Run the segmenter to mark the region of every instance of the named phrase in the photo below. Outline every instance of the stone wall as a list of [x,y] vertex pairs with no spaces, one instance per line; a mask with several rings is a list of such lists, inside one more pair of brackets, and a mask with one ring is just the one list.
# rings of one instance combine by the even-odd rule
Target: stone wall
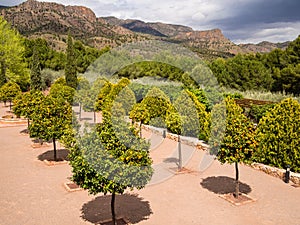
[[[181,136],[181,143],[192,146],[194,146],[198,149],[203,151],[207,150],[209,146],[203,141],[196,138]],[[153,127],[148,125],[142,125],[142,129],[147,130],[145,131],[150,131],[155,134],[164,136],[163,135],[164,130],[166,133],[166,138],[168,138],[175,141],[178,141],[178,136],[177,134],[169,133],[166,129],[162,128]]]
[[[284,180],[286,170],[285,169],[281,169],[269,166],[259,163],[253,163],[249,166],[257,170],[262,171],[270,175],[278,178]],[[208,150],[209,146],[204,142],[195,138],[183,137],[181,137],[181,143],[186,144],[191,146],[195,146],[197,149],[205,151]],[[158,128],[146,125],[142,125],[142,129],[144,129],[151,132],[159,135],[163,135],[164,130],[167,130],[162,128]],[[295,184],[300,185],[300,174],[296,173],[290,172],[290,181],[294,183]],[[168,138],[175,141],[178,141],[178,135],[171,133],[170,133],[166,131],[166,138]]]
[[[281,169],[274,167],[269,166],[259,163],[252,163],[250,166],[255,169],[258,170],[262,171],[270,175],[278,178],[284,180],[286,171],[285,169]],[[290,181],[294,183],[295,184],[300,185],[300,174],[298,173],[290,172]]]

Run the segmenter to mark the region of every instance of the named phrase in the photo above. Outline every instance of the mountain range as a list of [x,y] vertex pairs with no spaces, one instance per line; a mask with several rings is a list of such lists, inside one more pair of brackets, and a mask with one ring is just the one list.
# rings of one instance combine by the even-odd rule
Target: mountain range
[[129,42],[156,39],[182,44],[194,51],[204,58],[229,57],[238,53],[261,52],[269,52],[276,48],[286,48],[289,42],[279,43],[262,42],[258,44],[243,44],[237,45],[224,36],[220,29],[216,29],[204,31],[196,31],[187,26],[159,23],[148,23],[143,21],[130,19],[124,20],[113,17],[96,17],[95,13],[89,8],[81,6],[66,6],[58,3],[42,2],[34,0],[29,0],[19,5],[11,7],[0,6],[0,14],[14,27],[23,35],[32,38],[40,37],[44,38],[49,42],[51,46],[57,50],[65,50],[65,45],[66,35],[69,33],[77,39],[88,45],[99,48],[106,46],[114,47]]

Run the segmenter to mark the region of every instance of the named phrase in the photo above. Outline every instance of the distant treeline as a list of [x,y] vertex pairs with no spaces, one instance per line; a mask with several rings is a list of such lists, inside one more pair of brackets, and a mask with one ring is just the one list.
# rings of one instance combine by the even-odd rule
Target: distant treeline
[[[290,43],[286,50],[276,49],[269,53],[263,54],[259,53],[253,54],[240,54],[228,59],[220,58],[213,61],[209,66],[221,86],[227,87],[242,91],[249,90],[256,90],[291,93],[296,95],[300,95],[300,35],[297,39]],[[195,81],[188,76],[180,69],[164,63],[156,62],[139,62],[126,67],[116,73],[118,76],[133,79],[145,76],[157,76],[174,80],[179,81],[188,86],[195,85]],[[64,52],[59,52],[54,50],[48,45],[46,40],[40,38],[35,40],[25,39],[25,46],[26,48],[25,55],[29,68],[32,61],[33,46],[37,46],[40,56],[41,69],[48,68],[56,71],[63,70],[66,62],[66,56]],[[100,50],[86,46],[79,41],[74,41],[74,47],[76,58],[77,71],[83,74],[91,63],[92,63],[102,54],[110,50],[107,48]]]
[[286,50],[276,49],[269,53],[265,54],[256,53],[256,54],[237,55],[234,57],[226,60],[221,58],[214,61],[209,65],[211,69],[221,85],[243,91],[248,90],[265,90],[275,92],[281,92],[292,93],[296,95],[300,95],[300,35],[297,39],[290,43]]
[[[66,54],[63,52],[56,51],[51,48],[45,39],[40,38],[36,39],[25,39],[24,43],[25,47],[25,59],[29,68],[31,68],[33,51],[34,45],[39,53],[39,57],[41,68],[42,69],[46,68],[51,69],[55,71],[63,70],[65,68],[66,60]],[[73,45],[75,54],[77,72],[84,73],[90,64],[94,62],[100,55],[109,50],[108,47],[101,50],[84,45],[81,41],[76,40]]]

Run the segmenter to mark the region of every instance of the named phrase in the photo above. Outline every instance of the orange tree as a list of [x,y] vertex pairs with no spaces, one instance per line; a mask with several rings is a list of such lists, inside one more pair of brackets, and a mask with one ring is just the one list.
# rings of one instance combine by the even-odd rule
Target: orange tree
[[[252,157],[255,149],[257,147],[257,143],[255,139],[255,128],[253,123],[242,113],[243,111],[241,107],[236,104],[234,100],[229,97],[225,98],[226,112],[226,122],[224,123],[223,119],[222,110],[215,110],[212,114],[214,121],[212,125],[212,131],[217,131],[216,134],[212,133],[210,140],[211,152],[215,154],[218,160],[222,163],[235,163],[236,179],[236,184],[235,197],[238,198],[239,194],[239,174],[238,163],[242,162],[247,163],[251,162]],[[222,105],[220,105],[216,106],[222,108]],[[218,126],[224,126],[224,129],[221,127]],[[218,123],[218,119],[220,120]],[[219,132],[223,130],[223,132]],[[220,139],[220,135],[222,136]]]
[[69,86],[57,83],[54,83],[51,87],[50,91],[50,95],[54,98],[61,98],[68,102],[68,103],[72,104],[74,99],[75,91],[75,89]]
[[108,111],[103,111],[103,123],[97,125],[96,129],[93,129],[79,137],[76,144],[70,148],[70,163],[72,167],[73,179],[80,187],[87,190],[92,194],[105,193],[103,194],[112,193],[111,206],[111,211],[114,224],[116,224],[115,213],[115,195],[124,193],[127,188],[133,188],[142,189],[150,180],[154,171],[151,167],[152,161],[149,155],[149,143],[143,139],[138,138],[137,132],[121,119],[125,114],[124,110],[121,114],[116,114],[117,108],[112,110],[114,115],[112,118],[112,113]]
[[57,161],[56,146],[56,140],[60,140],[68,131],[68,130],[72,129],[72,109],[70,104],[61,98],[54,98],[50,95],[48,95],[41,104],[38,105],[34,111],[31,116],[32,121],[29,127],[30,137],[38,138],[43,140],[48,141],[52,140],[54,148],[54,160]]
[[21,94],[21,90],[18,84],[10,81],[10,82],[5,83],[0,89],[0,100],[4,102],[5,102],[9,101],[10,105],[10,111],[12,106],[11,104],[14,98],[20,94]]
[[24,94],[21,94],[16,97],[13,102],[13,110],[14,114],[18,116],[18,117],[23,116],[28,119],[28,129],[29,127],[29,122],[32,118],[31,119],[32,115],[36,109],[44,100],[45,97],[41,91],[31,91]]
[[140,102],[142,103],[137,103],[137,105],[133,107],[133,109],[130,113],[130,118],[134,121],[141,121],[146,124],[150,124],[152,121],[151,125],[156,126],[160,126],[162,125],[158,119],[159,118],[161,118],[162,122],[165,122],[166,117],[168,111],[173,110],[173,107],[170,100],[166,94],[158,88],[156,87],[155,87],[148,91],[148,92],[144,99]]

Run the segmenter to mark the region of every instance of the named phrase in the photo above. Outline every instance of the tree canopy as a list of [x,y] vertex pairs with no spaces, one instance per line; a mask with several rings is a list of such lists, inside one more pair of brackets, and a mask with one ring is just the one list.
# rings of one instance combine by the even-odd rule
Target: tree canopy
[[261,118],[257,128],[257,139],[259,142],[259,148],[254,157],[256,161],[281,168],[285,168],[289,165],[293,171],[298,172],[300,171],[300,109],[300,104],[295,100],[289,98],[284,100],[278,104],[277,104],[271,109]]
[[78,82],[77,75],[76,61],[76,57],[74,49],[72,37],[71,37],[69,33],[67,43],[66,57],[65,74],[65,76],[66,82],[68,86],[72,88],[77,89]]
[[[111,202],[112,216],[115,223],[115,212],[114,207],[116,194],[122,194],[128,188],[133,188],[142,189],[150,180],[154,171],[151,167],[152,161],[149,155],[149,143],[143,139],[139,139],[134,131],[122,118],[118,117],[111,118],[109,113],[105,110],[104,115],[103,123],[99,124],[96,129],[94,129],[80,137],[76,145],[71,149],[70,160],[73,175],[72,179],[81,187],[88,190],[92,194],[105,193],[103,194],[112,193],[112,200]],[[121,139],[125,134],[126,138]],[[132,135],[127,135],[129,131]]]
[[56,155],[56,140],[60,140],[62,137],[68,133],[68,130],[72,129],[72,109],[70,104],[61,98],[54,98],[50,95],[48,95],[41,104],[37,106],[31,116],[32,121],[29,127],[30,137],[38,138],[43,140],[48,141],[52,140],[54,147],[54,160],[57,160]]
[[23,41],[21,37],[17,31],[11,28],[7,21],[5,21],[0,15],[0,87],[8,81],[17,82],[23,90],[27,89],[29,82],[29,73],[24,62],[24,48]]

